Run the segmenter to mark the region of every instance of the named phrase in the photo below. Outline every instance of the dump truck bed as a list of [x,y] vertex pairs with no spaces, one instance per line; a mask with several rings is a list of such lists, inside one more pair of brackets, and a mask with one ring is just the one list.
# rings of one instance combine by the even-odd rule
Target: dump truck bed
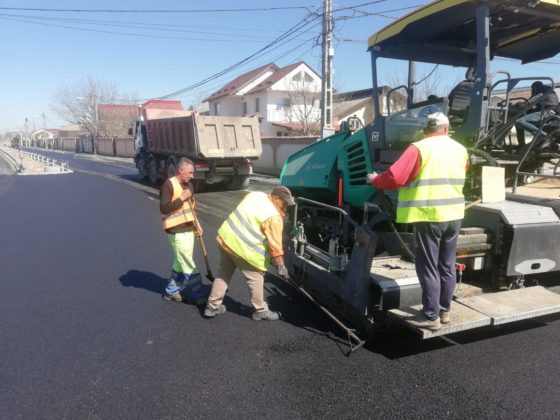
[[202,116],[194,113],[188,116],[169,118],[160,118],[146,121],[150,152],[174,155],[185,155],[191,158],[201,159],[216,158],[258,158],[262,152],[262,148],[257,117],[250,117]]

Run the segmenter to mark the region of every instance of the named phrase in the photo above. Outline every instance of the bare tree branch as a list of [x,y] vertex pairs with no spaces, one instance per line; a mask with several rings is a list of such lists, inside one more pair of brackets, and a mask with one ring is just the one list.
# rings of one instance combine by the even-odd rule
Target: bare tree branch
[[283,106],[283,113],[286,120],[291,123],[295,123],[299,126],[294,130],[294,134],[306,136],[318,134],[320,125],[320,110],[318,105],[320,97],[320,93],[313,88],[314,84],[314,80],[305,78],[303,74],[299,80],[291,80],[288,84]]
[[132,119],[137,112],[127,113],[118,113],[112,118],[100,119],[98,111],[98,104],[114,104],[119,97],[119,103],[123,103],[120,95],[115,83],[107,82],[95,79],[91,76],[87,76],[86,79],[66,85],[59,86],[55,91],[52,97],[51,104],[51,109],[63,120],[71,124],[79,125],[95,139],[100,136],[112,136],[117,135],[114,130],[119,130],[123,124],[129,126]]

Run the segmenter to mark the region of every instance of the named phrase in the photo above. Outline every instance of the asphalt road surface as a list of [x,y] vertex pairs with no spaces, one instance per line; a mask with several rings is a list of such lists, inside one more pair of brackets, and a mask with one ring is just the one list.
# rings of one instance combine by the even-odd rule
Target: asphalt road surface
[[[234,277],[225,302],[228,312],[212,320],[203,319],[200,309],[190,304],[165,302],[160,296],[171,267],[171,252],[161,228],[157,202],[149,189],[134,188],[130,183],[82,173],[51,176],[0,176],[0,419],[214,418],[218,419],[285,418],[441,418],[544,419],[559,418],[560,317],[554,316],[491,329],[483,329],[422,342],[405,329],[381,333],[366,347],[347,357],[343,336],[322,313],[282,281],[271,276],[264,286],[270,307],[283,313],[280,322],[252,322],[247,288],[239,274]],[[245,192],[213,192],[198,195],[200,216],[212,264],[216,267],[215,233],[221,222]],[[204,261],[198,251],[195,258],[202,272]],[[271,186],[252,183],[250,188],[265,190]]]

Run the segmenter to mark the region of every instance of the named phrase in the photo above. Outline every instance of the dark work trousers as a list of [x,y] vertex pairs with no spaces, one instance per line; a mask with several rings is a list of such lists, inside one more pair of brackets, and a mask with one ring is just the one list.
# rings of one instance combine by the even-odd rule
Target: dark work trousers
[[456,284],[456,272],[455,268],[457,240],[462,220],[457,220],[446,222],[414,222],[417,244],[415,265],[422,291],[423,314],[432,321],[439,317],[440,311],[449,311]]

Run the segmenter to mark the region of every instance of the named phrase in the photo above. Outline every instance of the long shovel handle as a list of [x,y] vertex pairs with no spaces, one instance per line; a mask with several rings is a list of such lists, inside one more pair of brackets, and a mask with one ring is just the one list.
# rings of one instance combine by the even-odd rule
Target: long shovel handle
[[[204,258],[207,271],[206,277],[212,281],[215,279],[211,270],[209,262],[208,255],[204,240],[202,236],[199,236],[198,238]],[[197,216],[195,212],[190,199],[186,201],[188,201],[189,207],[193,216],[195,227],[199,232],[201,229],[200,224]]]

